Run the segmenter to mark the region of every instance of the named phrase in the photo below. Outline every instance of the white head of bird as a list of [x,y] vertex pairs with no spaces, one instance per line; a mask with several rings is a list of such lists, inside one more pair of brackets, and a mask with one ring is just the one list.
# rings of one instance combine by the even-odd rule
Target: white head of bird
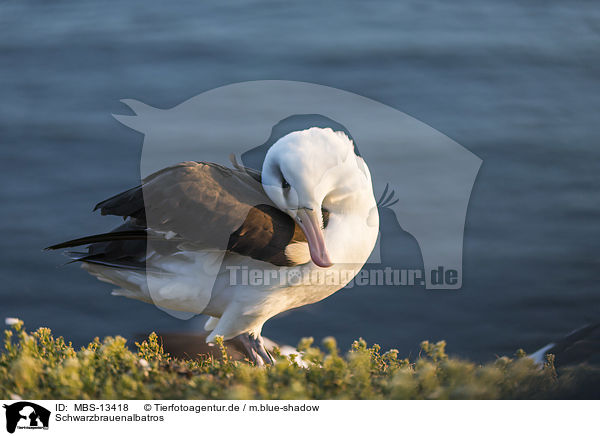
[[378,217],[370,173],[362,158],[354,153],[354,143],[342,132],[334,132],[331,128],[314,128],[290,133],[276,142],[267,152],[262,169],[262,182],[264,190],[277,207],[286,213],[298,223],[306,237],[313,262],[320,267],[328,267],[343,260],[342,246],[337,242],[343,231],[346,237],[358,236],[349,232],[356,231],[365,226],[370,228],[370,233],[375,232],[375,238],[365,235],[369,239],[376,239],[378,227]]

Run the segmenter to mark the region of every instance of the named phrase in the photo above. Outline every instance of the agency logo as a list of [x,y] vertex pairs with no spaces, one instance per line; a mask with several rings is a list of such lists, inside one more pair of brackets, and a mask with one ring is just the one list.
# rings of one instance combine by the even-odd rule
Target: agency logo
[[[382,193],[378,205],[379,224],[374,214],[366,214],[366,222],[355,225],[353,232],[339,233],[338,246],[348,245],[358,236],[370,241],[372,227],[379,226],[377,241],[365,267],[377,270],[367,277],[356,276],[360,283],[388,283],[391,288],[403,284],[421,286],[425,289],[461,289],[463,273],[463,238],[469,200],[482,160],[444,134],[398,110],[375,101],[343,90],[304,82],[266,80],[231,84],[202,93],[168,109],[160,109],[132,99],[121,100],[132,110],[133,115],[113,115],[120,123],[144,135],[140,166],[142,178],[169,167],[196,158],[231,167],[230,157],[233,153],[235,163],[270,192],[270,200],[278,199],[282,209],[299,210],[301,196],[303,204],[335,186],[338,192],[355,192],[361,188],[359,174],[347,168],[352,159],[338,159],[338,165],[331,165],[335,153],[322,151],[303,173],[304,177],[292,184],[266,163],[268,154],[285,137],[314,128],[327,129],[350,140],[354,147],[354,152],[369,168],[373,194]],[[194,241],[207,241],[216,249],[193,258],[203,268],[193,267],[193,299],[165,302],[165,276],[160,269],[175,262],[178,254],[168,259],[164,239],[148,238],[145,252],[135,253],[134,258],[147,259],[139,267],[147,270],[144,297],[160,303],[157,307],[178,318],[187,319],[204,310],[209,303],[217,278],[224,277],[222,268],[225,253],[232,242],[230,229],[246,229],[243,225],[251,206],[260,205],[263,200],[242,196],[248,208],[231,217],[223,231],[211,231],[206,235],[197,224],[198,214],[176,215],[172,204],[194,203],[193,194],[185,189],[185,196],[176,197],[164,196],[158,183],[145,185],[143,193],[143,210],[138,214],[150,228],[163,229],[165,235],[193,234]],[[346,270],[354,271],[354,256],[362,246],[356,242],[357,249],[338,251],[336,263],[348,265]],[[303,281],[296,271],[289,276],[283,270],[281,277],[289,284]],[[261,245],[271,247],[269,242],[243,243],[236,245],[250,251]],[[348,281],[345,270],[330,283],[344,285]],[[245,270],[239,269],[231,280],[244,280]],[[248,274],[263,280],[264,275],[255,269]],[[175,239],[170,239],[170,245],[182,244]],[[297,257],[306,254],[298,247]],[[349,180],[347,174],[356,174],[356,178]]]
[[10,434],[14,433],[16,429],[48,429],[50,416],[51,412],[43,407],[31,402],[22,401],[7,405],[2,405],[6,410],[6,429]]

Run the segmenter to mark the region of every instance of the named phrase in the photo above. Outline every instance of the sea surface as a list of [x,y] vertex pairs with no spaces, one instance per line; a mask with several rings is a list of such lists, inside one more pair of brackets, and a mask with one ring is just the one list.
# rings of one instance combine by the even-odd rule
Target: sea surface
[[[61,266],[66,259],[41,248],[64,240],[109,229],[119,222],[92,212],[95,203],[138,183],[142,136],[117,122],[110,113],[127,113],[119,99],[134,98],[160,108],[170,108],[201,92],[235,82],[270,79],[296,80],[336,87],[377,100],[406,113],[454,139],[483,160],[470,200],[464,238],[464,284],[459,291],[427,291],[420,288],[360,287],[343,290],[320,303],[280,315],[265,325],[264,336],[293,345],[303,336],[335,336],[344,349],[358,336],[415,357],[420,340],[447,340],[449,353],[484,361],[520,348],[531,351],[582,325],[600,320],[600,6],[594,1],[469,1],[341,2],[337,3],[232,1],[220,4],[201,2],[26,0],[0,3],[0,318],[18,316],[31,328],[46,326],[80,346],[96,336],[199,330],[203,320],[181,321],[143,303],[110,296],[111,286],[97,281],[75,265]],[[369,164],[376,173],[378,161]]]

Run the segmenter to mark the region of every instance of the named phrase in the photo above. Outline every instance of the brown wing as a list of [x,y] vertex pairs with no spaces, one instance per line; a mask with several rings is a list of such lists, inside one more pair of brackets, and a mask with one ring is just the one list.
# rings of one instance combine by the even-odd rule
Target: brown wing
[[289,216],[273,206],[262,204],[250,209],[244,222],[231,236],[228,243],[228,250],[260,260],[266,261],[281,266],[291,266],[298,263],[297,258],[292,258],[286,254],[286,247],[295,242],[306,242],[305,236],[302,231]]
[[[266,195],[256,175],[241,168],[231,169],[214,163],[194,162],[184,162],[156,172],[143,180],[141,185],[124,192],[100,203],[96,207],[104,215],[116,215],[128,218],[138,228],[145,230],[145,238],[163,252],[174,251],[183,246],[194,249],[224,249],[281,266],[296,264],[285,253],[286,247],[293,242],[306,242],[303,233],[290,217],[275,207]],[[49,248],[61,248],[92,243],[88,251],[94,254],[96,260],[102,253],[99,245],[111,240],[111,260],[104,259],[105,264],[119,260],[119,244],[125,246],[128,236],[121,231],[70,241]],[[128,259],[141,257],[126,252]],[[164,234],[168,234],[169,242],[164,241]],[[131,239],[141,239],[140,233]],[[91,261],[83,257],[76,260]]]
[[213,248],[225,249],[230,235],[242,225],[250,210],[257,205],[271,203],[259,183],[241,171],[231,169],[212,163],[183,162],[146,178],[141,187],[145,208],[147,228],[159,231],[172,231],[187,241]]

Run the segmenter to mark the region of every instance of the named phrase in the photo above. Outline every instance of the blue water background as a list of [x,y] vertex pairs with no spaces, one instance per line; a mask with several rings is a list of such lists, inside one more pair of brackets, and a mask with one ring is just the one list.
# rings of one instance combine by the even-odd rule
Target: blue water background
[[128,113],[118,100],[131,97],[165,109],[203,91],[226,84],[249,80],[276,79],[307,81],[340,88],[375,99],[407,113],[451,137],[484,160],[472,196],[465,230],[463,290],[453,292],[390,288],[356,288],[339,292],[321,303],[285,314],[265,324],[264,335],[294,345],[301,336],[335,336],[344,348],[358,336],[415,357],[420,339],[447,339],[451,353],[486,361],[520,347],[531,350],[583,324],[600,319],[600,199],[600,8],[597,2],[488,1],[420,2],[272,2],[238,1],[209,5],[204,2],[62,1],[3,1],[0,10],[0,317],[19,316],[32,328],[43,325],[81,345],[95,336],[122,334],[128,338],[139,332],[195,330],[202,323],[173,319],[150,305],[110,296],[110,286],[97,281],[75,266],[59,267],[64,258],[40,251],[44,246],[77,236],[108,230],[119,221],[90,212],[95,203],[138,183],[142,136],[114,121],[110,113]]

